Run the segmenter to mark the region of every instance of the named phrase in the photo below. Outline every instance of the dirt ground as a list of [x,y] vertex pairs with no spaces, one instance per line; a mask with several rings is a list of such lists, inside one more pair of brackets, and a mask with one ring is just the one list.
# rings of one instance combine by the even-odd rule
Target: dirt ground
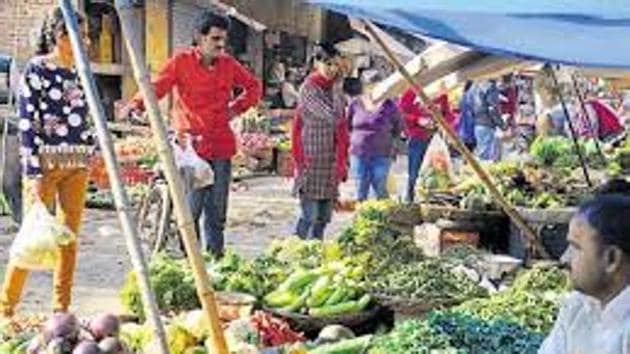
[[[82,315],[90,315],[105,310],[121,313],[123,309],[118,300],[118,291],[124,282],[126,275],[131,267],[125,244],[115,211],[87,210],[84,219],[84,223],[80,238],[80,253],[73,291],[73,311]],[[231,192],[226,239],[226,246],[244,256],[254,256],[262,252],[273,238],[291,236],[297,215],[297,202],[290,194],[291,182],[277,177],[267,177],[246,181],[247,191]],[[52,273],[48,272],[38,272],[30,275],[19,311],[24,312],[48,312],[51,308]],[[0,235],[0,273],[4,275],[13,234]],[[350,221],[351,214],[337,214],[326,233],[332,235]],[[12,222],[4,216],[0,221],[0,227],[6,227]]]

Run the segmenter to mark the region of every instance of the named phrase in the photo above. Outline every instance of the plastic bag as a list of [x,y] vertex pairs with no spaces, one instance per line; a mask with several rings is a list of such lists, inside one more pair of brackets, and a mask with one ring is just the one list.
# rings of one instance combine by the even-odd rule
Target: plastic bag
[[454,178],[453,171],[453,166],[448,147],[446,143],[440,134],[435,134],[430,143],[424,156],[420,171],[420,185],[426,189],[431,190],[439,190],[448,188],[451,184]]
[[62,224],[52,215],[41,201],[36,201],[28,210],[23,220],[21,227],[12,244],[10,250],[10,261],[15,265],[21,268],[33,270],[47,270],[54,269],[57,263],[59,256],[59,247],[75,242],[76,236],[68,227]]
[[184,149],[174,138],[171,142],[172,147],[174,152],[176,165],[180,169],[193,168],[193,188],[198,189],[214,184],[214,174],[211,166],[197,154],[192,145],[192,138],[187,137]]

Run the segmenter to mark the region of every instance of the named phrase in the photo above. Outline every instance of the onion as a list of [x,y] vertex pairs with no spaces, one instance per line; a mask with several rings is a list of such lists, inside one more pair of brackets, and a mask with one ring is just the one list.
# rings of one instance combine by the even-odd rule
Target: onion
[[51,318],[47,320],[43,327],[44,342],[47,343],[53,339],[53,338],[60,337],[72,342],[77,340],[80,328],[79,323],[76,317],[69,313],[63,313],[55,313]]
[[113,337],[107,337],[99,342],[98,346],[104,354],[125,354],[125,349],[123,343],[117,338]]
[[46,354],[60,354],[69,353],[72,349],[72,344],[66,339],[62,337],[56,337],[51,339],[46,347]]
[[117,316],[110,314],[103,314],[98,316],[90,322],[89,329],[97,342],[107,337],[117,337],[119,333],[120,329],[120,322]]
[[72,351],[72,354],[103,354],[102,350],[99,347],[96,342],[88,341],[84,341],[80,343],[79,343],[76,348]]
[[38,335],[30,340],[29,344],[26,350],[26,354],[39,354],[44,348],[43,339],[42,337]]

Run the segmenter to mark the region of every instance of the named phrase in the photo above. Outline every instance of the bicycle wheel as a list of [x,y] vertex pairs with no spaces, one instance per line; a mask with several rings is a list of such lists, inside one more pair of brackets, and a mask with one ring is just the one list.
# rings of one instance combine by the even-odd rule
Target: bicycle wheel
[[140,239],[148,253],[149,259],[153,256],[156,250],[159,249],[160,243],[158,238],[159,234],[161,217],[163,213],[164,199],[164,190],[165,184],[161,182],[156,182],[151,188],[149,192],[139,203],[137,219],[137,229]]
[[167,250],[169,240],[172,238],[171,236],[174,231],[172,225],[172,204],[169,192],[168,187],[165,183],[160,186],[160,207],[156,211],[155,240],[151,247],[151,257],[155,256],[159,252]]

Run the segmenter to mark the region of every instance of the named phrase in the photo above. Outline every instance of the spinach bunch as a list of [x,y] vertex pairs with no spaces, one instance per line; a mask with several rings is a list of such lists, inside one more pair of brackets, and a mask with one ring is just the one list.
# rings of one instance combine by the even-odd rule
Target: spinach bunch
[[432,312],[427,320],[430,327],[449,339],[449,343],[454,347],[464,350],[468,353],[483,354],[487,353],[522,354],[536,353],[544,339],[544,335],[530,331],[515,324],[503,320],[491,321],[483,321],[470,316],[460,314],[444,312]]

